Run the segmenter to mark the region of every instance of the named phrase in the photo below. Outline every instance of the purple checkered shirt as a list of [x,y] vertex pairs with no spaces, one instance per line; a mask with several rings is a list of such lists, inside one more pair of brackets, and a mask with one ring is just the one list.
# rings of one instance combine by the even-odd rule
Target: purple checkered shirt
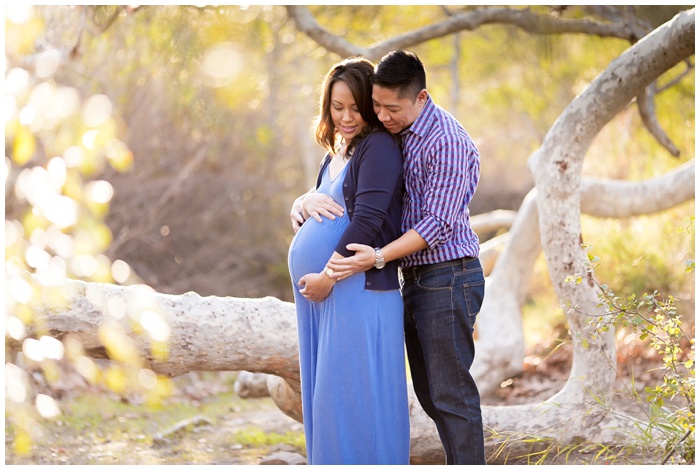
[[477,257],[479,253],[479,238],[470,226],[470,215],[468,206],[476,190],[480,172],[479,152],[467,132],[452,115],[438,106],[429,98],[415,122],[403,132],[404,174],[406,189],[403,202],[402,231],[406,232],[413,227],[430,247],[404,258],[400,264],[404,267],[439,263],[468,256]]

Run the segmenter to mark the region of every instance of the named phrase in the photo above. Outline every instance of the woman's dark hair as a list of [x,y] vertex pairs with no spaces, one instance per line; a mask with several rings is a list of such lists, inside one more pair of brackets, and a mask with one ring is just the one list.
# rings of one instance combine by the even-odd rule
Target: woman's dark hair
[[420,91],[426,88],[426,72],[423,64],[415,53],[405,50],[397,50],[387,54],[378,62],[373,79],[373,84],[386,88],[397,90],[400,98],[408,98],[415,101]]
[[315,135],[317,142],[331,153],[335,155],[337,133],[331,117],[330,109],[331,103],[331,93],[333,85],[339,81],[345,82],[350,90],[361,115],[367,126],[347,144],[348,152],[352,150],[364,136],[383,128],[373,109],[371,80],[374,73],[374,66],[369,60],[359,57],[345,59],[332,67],[324,78],[319,106],[319,113],[316,120]]

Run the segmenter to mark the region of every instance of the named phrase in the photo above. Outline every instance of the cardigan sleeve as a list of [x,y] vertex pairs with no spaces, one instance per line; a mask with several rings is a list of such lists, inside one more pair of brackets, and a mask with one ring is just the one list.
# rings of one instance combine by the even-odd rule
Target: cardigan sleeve
[[[357,159],[357,168],[355,182],[354,207],[350,223],[344,232],[336,247],[336,251],[347,258],[355,253],[346,249],[347,244],[356,243],[371,245],[384,225],[397,185],[403,184],[403,165],[401,152],[396,142],[392,136],[383,132],[369,135],[358,147],[353,159]],[[352,184],[346,178],[344,192],[351,188]]]

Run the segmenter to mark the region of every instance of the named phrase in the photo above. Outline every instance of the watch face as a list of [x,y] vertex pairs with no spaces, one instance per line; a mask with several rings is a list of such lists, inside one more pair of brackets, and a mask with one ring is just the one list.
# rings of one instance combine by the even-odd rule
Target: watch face
[[385,267],[385,261],[381,260],[379,261],[377,261],[376,265],[377,269],[381,269]]

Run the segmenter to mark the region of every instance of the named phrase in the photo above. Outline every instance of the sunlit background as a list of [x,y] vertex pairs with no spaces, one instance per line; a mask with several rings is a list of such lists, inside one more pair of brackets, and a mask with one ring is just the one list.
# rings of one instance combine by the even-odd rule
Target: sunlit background
[[[68,368],[118,394],[141,393],[154,407],[171,392],[171,382],[145,367],[130,332],[145,338],[154,358],[167,358],[170,328],[153,301],[153,292],[292,299],[285,258],[292,234],[288,213],[292,201],[313,184],[323,151],[313,142],[311,130],[321,79],[330,65],[341,60],[298,32],[282,6],[75,6],[34,6],[17,3],[5,6],[5,321],[6,340],[21,345],[21,354],[7,352],[5,374],[6,425],[12,426],[14,452],[27,453],[44,420],[61,416],[60,402],[44,391],[34,390],[31,374],[37,371],[51,384]],[[473,215],[499,209],[516,210],[534,183],[525,164],[561,111],[629,45],[626,41],[583,36],[533,36],[515,28],[491,26],[460,34],[460,48],[450,36],[414,47],[428,69],[428,87],[433,99],[458,117],[480,148],[483,174],[472,208]],[[694,258],[694,201],[657,215],[615,221],[583,217],[584,236],[604,262],[598,275],[624,294],[655,289],[678,298],[687,318],[694,316],[694,279],[685,273],[686,261]],[[681,151],[680,158],[671,157],[644,129],[634,105],[622,112],[598,136],[585,160],[584,175],[637,181],[661,175],[695,157],[694,76],[694,71],[656,100],[658,120]],[[65,278],[134,286],[129,298],[90,299],[104,306],[109,319],[100,329],[100,340],[111,360],[107,365],[88,356],[79,337],[54,338],[45,331],[34,309],[39,304],[59,309],[71,302],[75,293],[65,289]],[[355,44],[370,44],[445,18],[441,7],[393,6],[318,6],[311,8],[321,25]],[[529,344],[542,343],[567,330],[542,257],[537,265],[523,315]],[[676,13],[669,6],[643,11],[654,27]],[[685,66],[679,64],[662,82],[680,74]]]

